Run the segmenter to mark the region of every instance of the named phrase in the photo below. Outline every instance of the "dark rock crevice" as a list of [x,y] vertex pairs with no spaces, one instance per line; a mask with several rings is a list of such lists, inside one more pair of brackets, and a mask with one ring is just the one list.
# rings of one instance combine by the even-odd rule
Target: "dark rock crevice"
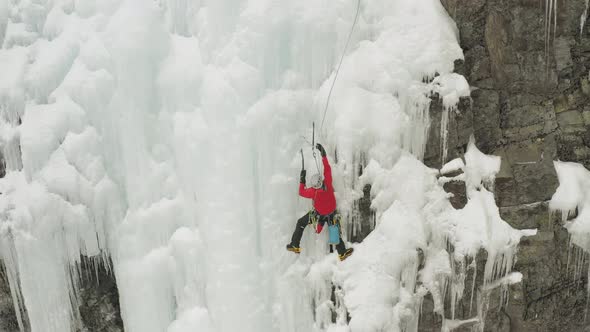
[[[79,315],[75,330],[81,332],[124,332],[123,325],[120,313],[118,289],[113,273],[101,263],[92,258],[83,257],[80,272],[78,299],[79,305],[78,309]],[[3,263],[0,260],[0,331],[7,332],[20,332],[14,305]],[[25,332],[30,330],[25,311],[23,316]]]
[[[6,271],[1,261],[0,262],[0,331],[13,332],[19,332],[19,326],[14,306],[6,272]],[[26,329],[28,330],[28,326]]]
[[79,294],[80,298],[80,305],[79,309],[81,326],[79,328],[79,332],[124,332],[123,324],[120,312],[119,297],[116,281],[112,271],[109,267],[101,263],[97,263],[95,259],[84,258],[83,260]]

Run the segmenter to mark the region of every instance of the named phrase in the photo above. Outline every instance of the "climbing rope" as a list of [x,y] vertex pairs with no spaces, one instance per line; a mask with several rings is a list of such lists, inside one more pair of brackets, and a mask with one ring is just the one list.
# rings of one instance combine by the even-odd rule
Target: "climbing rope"
[[[322,120],[320,128],[320,134],[321,134],[325,120],[331,97],[332,93],[342,65],[347,50],[353,33],[359,17],[361,0],[358,0],[357,5],[355,16],[349,33],[338,65],[327,97],[326,102],[323,113]],[[312,153],[316,166],[319,175],[321,173],[315,149],[315,121],[312,124],[312,141],[311,143]],[[308,144],[310,142],[305,139],[302,135],[302,137]],[[302,155],[302,161],[303,159],[303,153]]]
[[358,20],[358,17],[360,12],[360,8],[361,0],[358,0],[357,5],[356,11],[353,23],[350,31],[343,51],[341,57],[339,64],[335,73],[334,79],[331,86],[326,102],[320,128],[320,134],[322,131],[323,127],[330,100],[332,92],[339,74],[340,69],[343,62],[344,57],[348,48],[354,29]]

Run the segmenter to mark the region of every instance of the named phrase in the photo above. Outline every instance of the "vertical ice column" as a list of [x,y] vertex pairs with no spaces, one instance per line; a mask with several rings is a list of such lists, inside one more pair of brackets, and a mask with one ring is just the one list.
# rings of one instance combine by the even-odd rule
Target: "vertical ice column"
[[238,330],[247,331],[263,331],[269,329],[270,318],[269,314],[270,310],[262,297],[264,285],[260,283],[261,277],[259,263],[259,221],[254,216],[254,185],[252,148],[249,135],[240,127],[239,114],[245,110],[242,100],[233,87],[236,82],[225,76],[224,72],[210,65],[206,70],[201,114],[206,124],[208,134],[206,139],[197,143],[200,161],[199,171],[195,176],[199,184],[196,193],[200,227],[207,253],[206,269],[207,281],[206,296],[213,323],[221,332]]
[[590,1],[588,0],[586,0],[585,4],[585,8],[584,11],[581,15],[580,20],[580,36],[584,35],[583,34],[583,30],[585,26],[586,21],[588,16],[588,12],[590,5]]
[[2,137],[0,138],[3,158],[6,164],[6,171],[19,170],[22,168],[22,161],[20,155],[19,140],[16,127],[19,125],[25,108],[25,96],[24,79],[29,52],[26,48],[17,47],[10,49],[2,49],[0,56],[0,70],[4,74],[0,83],[0,123],[2,130]]

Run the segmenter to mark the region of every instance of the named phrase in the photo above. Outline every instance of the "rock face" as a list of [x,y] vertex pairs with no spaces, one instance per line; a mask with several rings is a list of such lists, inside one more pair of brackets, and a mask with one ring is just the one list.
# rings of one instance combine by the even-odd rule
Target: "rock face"
[[[458,113],[452,113],[449,121],[448,160],[462,156],[470,135],[474,135],[478,146],[484,153],[502,156],[502,167],[495,184],[495,195],[502,217],[516,229],[539,228],[536,236],[524,239],[521,244],[515,269],[523,273],[523,282],[512,287],[508,306],[503,309],[491,302],[485,330],[496,331],[590,331],[590,321],[585,321],[587,262],[581,265],[582,273],[574,274],[576,252],[571,250],[568,243],[568,235],[558,219],[549,215],[548,203],[558,184],[553,164],[554,160],[579,162],[590,168],[590,26],[581,27],[581,17],[586,5],[584,0],[557,0],[558,11],[551,13],[551,23],[546,17],[545,1],[521,0],[510,1],[502,0],[441,0],[449,13],[456,21],[460,34],[460,41],[466,60],[456,62],[456,71],[464,75],[472,87],[472,100],[461,100]],[[434,103],[431,109],[432,124],[425,160],[429,166],[441,167],[440,134],[441,106]],[[425,317],[420,328],[426,331],[438,323]],[[461,195],[460,189],[447,188]]]
[[79,328],[79,332],[123,332],[123,323],[120,315],[119,298],[116,282],[112,271],[107,271],[104,266],[100,264],[96,265],[85,265],[81,272],[83,273],[80,287],[80,304],[79,308],[81,325]]
[[0,263],[0,331],[4,332],[15,332],[19,331],[19,328],[10,290],[6,274],[4,268]]
[[[105,269],[104,265],[100,264],[93,264],[91,260],[84,258],[80,271],[81,274],[79,282],[80,289],[78,294],[79,306],[79,314],[78,325],[75,329],[80,332],[124,332],[123,323],[120,314],[118,290],[113,274]],[[20,332],[12,299],[10,292],[9,286],[2,263],[0,261],[0,332]],[[25,331],[30,331],[25,315],[23,315]]]

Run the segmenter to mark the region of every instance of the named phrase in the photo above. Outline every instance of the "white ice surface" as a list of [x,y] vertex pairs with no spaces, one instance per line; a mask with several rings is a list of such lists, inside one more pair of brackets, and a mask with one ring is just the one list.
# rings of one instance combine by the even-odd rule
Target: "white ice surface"
[[445,175],[453,172],[463,170],[465,166],[464,161],[460,158],[456,158],[444,164],[440,171],[441,175]]
[[[551,210],[561,212],[563,221],[571,235],[571,242],[590,253],[590,171],[580,164],[572,162],[565,162],[555,161],[554,164],[557,174],[559,182],[559,186],[552,197],[549,205]],[[575,216],[568,221],[568,217]]]

